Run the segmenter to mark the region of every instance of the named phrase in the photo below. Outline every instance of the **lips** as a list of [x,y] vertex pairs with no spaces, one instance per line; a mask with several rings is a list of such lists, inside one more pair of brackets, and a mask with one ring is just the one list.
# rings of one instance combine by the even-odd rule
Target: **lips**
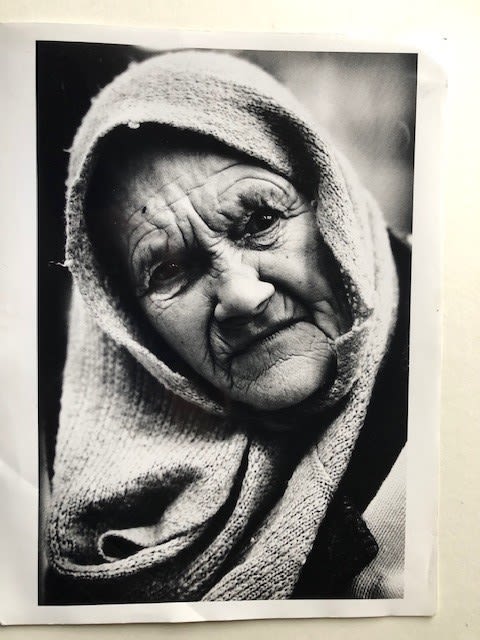
[[249,336],[238,341],[237,345],[232,349],[231,356],[233,358],[244,354],[252,350],[263,342],[274,337],[279,333],[294,326],[299,323],[307,319],[301,316],[300,318],[290,319],[277,323],[275,325],[267,327],[257,332],[253,335]]

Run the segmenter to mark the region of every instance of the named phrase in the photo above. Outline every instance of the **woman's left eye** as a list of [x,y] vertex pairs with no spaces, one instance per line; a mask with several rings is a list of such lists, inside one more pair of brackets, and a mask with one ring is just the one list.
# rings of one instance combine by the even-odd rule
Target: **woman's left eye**
[[279,220],[279,213],[269,209],[260,209],[253,212],[244,230],[246,235],[255,235],[259,234],[273,226]]

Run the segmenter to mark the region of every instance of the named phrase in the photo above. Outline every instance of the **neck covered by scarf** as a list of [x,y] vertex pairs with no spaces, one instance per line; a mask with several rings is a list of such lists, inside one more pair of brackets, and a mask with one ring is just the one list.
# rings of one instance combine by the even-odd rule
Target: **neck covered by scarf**
[[[79,128],[71,150],[67,197],[67,263],[75,279],[48,533],[50,564],[55,572],[85,586],[93,601],[223,600],[288,598],[292,593],[332,497],[345,470],[368,407],[375,376],[385,354],[396,316],[397,282],[385,225],[375,202],[359,182],[346,161],[335,153],[316,125],[288,91],[260,69],[235,57],[207,52],[179,52],[154,57],[125,71],[99,94]],[[338,264],[352,319],[351,329],[336,340],[337,376],[319,404],[308,442],[292,433],[274,433],[253,428],[248,418],[232,421],[222,404],[198,380],[173,370],[147,346],[135,318],[116,295],[90,244],[84,214],[86,193],[98,142],[116,127],[140,128],[144,122],[208,136],[268,167],[316,198],[318,228]]]

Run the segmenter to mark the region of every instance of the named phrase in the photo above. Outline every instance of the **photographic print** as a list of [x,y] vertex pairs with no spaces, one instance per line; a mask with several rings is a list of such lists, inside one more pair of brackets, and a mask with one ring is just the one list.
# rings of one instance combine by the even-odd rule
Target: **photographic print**
[[[91,604],[98,613],[84,621],[105,621],[102,605],[164,605],[205,603],[205,619],[282,616],[266,602],[281,603],[286,615],[332,615],[328,602],[336,603],[335,615],[368,615],[370,602],[379,616],[401,611],[408,598],[407,518],[407,459],[411,446],[411,267],[415,222],[418,54],[413,51],[318,50],[282,47],[163,46],[39,38],[35,43],[38,336],[38,606],[44,616]],[[145,620],[139,608],[131,620]]]

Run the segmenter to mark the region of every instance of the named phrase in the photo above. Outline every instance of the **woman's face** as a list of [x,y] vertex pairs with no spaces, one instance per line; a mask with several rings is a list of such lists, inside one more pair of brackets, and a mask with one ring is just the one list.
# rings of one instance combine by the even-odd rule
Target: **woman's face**
[[148,320],[173,349],[202,376],[232,399],[260,409],[274,410],[297,404],[328,383],[335,369],[335,354],[331,342],[348,328],[338,277],[334,272],[331,259],[318,231],[312,206],[288,181],[273,172],[232,156],[179,148],[172,150],[143,150],[109,168],[112,179],[107,196],[107,232],[118,246],[132,287]]

